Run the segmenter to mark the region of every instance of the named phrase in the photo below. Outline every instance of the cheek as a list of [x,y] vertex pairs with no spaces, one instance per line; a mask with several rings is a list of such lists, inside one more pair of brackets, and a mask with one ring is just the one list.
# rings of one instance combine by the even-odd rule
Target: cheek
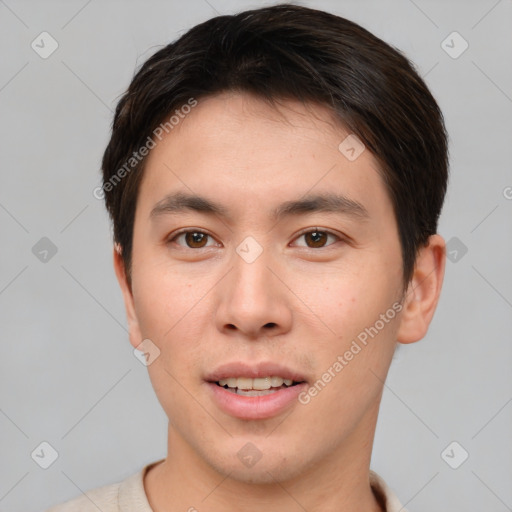
[[204,345],[208,343],[212,329],[211,298],[207,293],[215,283],[214,276],[202,276],[183,269],[165,269],[161,264],[135,276],[134,287],[135,306],[142,336],[151,339],[160,350],[159,358],[147,368],[156,392],[160,400],[170,401],[163,408],[175,407],[176,400],[181,400],[180,384],[190,389],[197,384],[197,361],[205,361]]
[[[338,336],[322,337],[316,348],[318,362],[315,382],[311,384],[301,403],[307,403],[306,408],[310,408],[306,417],[311,418],[323,417],[326,424],[330,424],[333,432],[340,432],[344,429],[350,429],[357,424],[371,407],[372,403],[376,404],[382,390],[382,385],[393,356],[398,322],[398,317],[392,307],[392,302],[383,301],[363,301],[358,297],[352,296],[342,303],[336,319],[331,315],[332,325]],[[390,310],[386,323],[379,316],[385,313]]]
[[147,265],[134,275],[133,288],[136,311],[142,333],[149,338],[153,337],[163,342],[176,333],[198,323],[190,322],[191,315],[197,317],[200,310],[198,306],[208,287],[208,281],[195,277],[191,277],[190,272],[167,268],[162,265],[155,264],[151,266]]
[[328,337],[345,338],[372,324],[391,306],[398,296],[401,268],[395,263],[393,269],[388,261],[375,258],[361,257],[352,262],[345,262],[337,268],[331,269],[327,274],[301,273],[300,280],[295,278],[294,292],[302,299],[304,304],[322,320]]
[[[336,275],[332,274],[327,285],[308,288],[315,291],[310,295],[309,304],[323,322],[319,326],[322,335],[315,336],[315,349],[318,359],[317,377],[329,382],[328,388],[317,404],[324,402],[325,407],[330,401],[340,407],[357,408],[357,403],[367,393],[366,399],[374,397],[381,385],[376,375],[383,377],[393,356],[399,320],[398,312],[397,273],[391,269],[387,272],[376,262],[366,264],[361,261],[357,271]],[[307,289],[307,283],[303,283],[303,294]]]

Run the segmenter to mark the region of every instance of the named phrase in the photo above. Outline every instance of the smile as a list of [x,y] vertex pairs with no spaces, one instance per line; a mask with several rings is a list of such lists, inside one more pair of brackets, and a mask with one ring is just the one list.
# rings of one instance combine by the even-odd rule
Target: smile
[[307,388],[306,377],[297,371],[279,364],[268,361],[256,363],[252,362],[233,361],[222,365],[205,376],[208,391],[213,402],[221,411],[236,418],[248,420],[265,419],[276,416],[297,403],[299,394]]
[[[217,382],[218,385],[230,391],[246,396],[261,396],[268,393],[268,392],[274,392],[285,387],[289,387],[298,383],[292,380],[277,376],[256,378],[246,377],[233,377],[222,379]],[[263,392],[265,390],[267,393],[250,394],[250,392]]]

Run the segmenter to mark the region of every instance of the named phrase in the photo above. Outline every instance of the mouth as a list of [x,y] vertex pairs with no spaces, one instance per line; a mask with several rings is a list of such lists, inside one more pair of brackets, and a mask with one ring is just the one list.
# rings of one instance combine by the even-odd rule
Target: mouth
[[277,392],[303,383],[305,381],[296,381],[278,376],[269,376],[265,377],[254,378],[248,377],[230,377],[214,382],[217,386],[221,387],[230,392],[242,396],[251,397],[266,396]]
[[223,412],[239,419],[249,420],[266,419],[276,416],[297,403],[299,394],[306,389],[308,385],[304,375],[278,364],[267,362],[263,362],[258,364],[238,362],[234,362],[223,365],[205,377],[208,391],[213,403]]

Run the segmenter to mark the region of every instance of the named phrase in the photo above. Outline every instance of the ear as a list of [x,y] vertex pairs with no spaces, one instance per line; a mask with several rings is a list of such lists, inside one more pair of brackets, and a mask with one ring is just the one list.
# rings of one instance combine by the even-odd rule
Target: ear
[[405,344],[412,343],[420,340],[425,336],[437,305],[441,290],[444,276],[446,257],[446,245],[444,239],[436,234],[429,237],[428,245],[420,249],[417,255],[414,271],[405,296],[401,321],[397,336],[398,342]]
[[139,324],[135,310],[133,296],[130,284],[128,282],[124,261],[122,257],[122,250],[119,244],[114,244],[113,256],[113,260],[115,272],[123,295],[129,330],[129,337],[131,345],[135,348],[142,342],[143,338],[142,338]]

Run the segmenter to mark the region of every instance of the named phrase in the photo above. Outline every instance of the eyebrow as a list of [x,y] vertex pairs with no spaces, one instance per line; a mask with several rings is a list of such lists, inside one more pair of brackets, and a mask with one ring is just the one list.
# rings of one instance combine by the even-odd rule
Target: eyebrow
[[[342,194],[326,193],[305,196],[297,200],[285,201],[271,212],[271,219],[275,221],[280,220],[284,217],[295,215],[302,215],[317,212],[332,212],[364,220],[369,218],[369,214],[366,208],[360,203],[347,197]],[[198,195],[181,192],[176,192],[166,196],[155,205],[150,214],[150,218],[155,218],[165,214],[178,213],[186,211],[194,211],[214,216],[231,219],[229,211],[226,207],[207,198]]]

